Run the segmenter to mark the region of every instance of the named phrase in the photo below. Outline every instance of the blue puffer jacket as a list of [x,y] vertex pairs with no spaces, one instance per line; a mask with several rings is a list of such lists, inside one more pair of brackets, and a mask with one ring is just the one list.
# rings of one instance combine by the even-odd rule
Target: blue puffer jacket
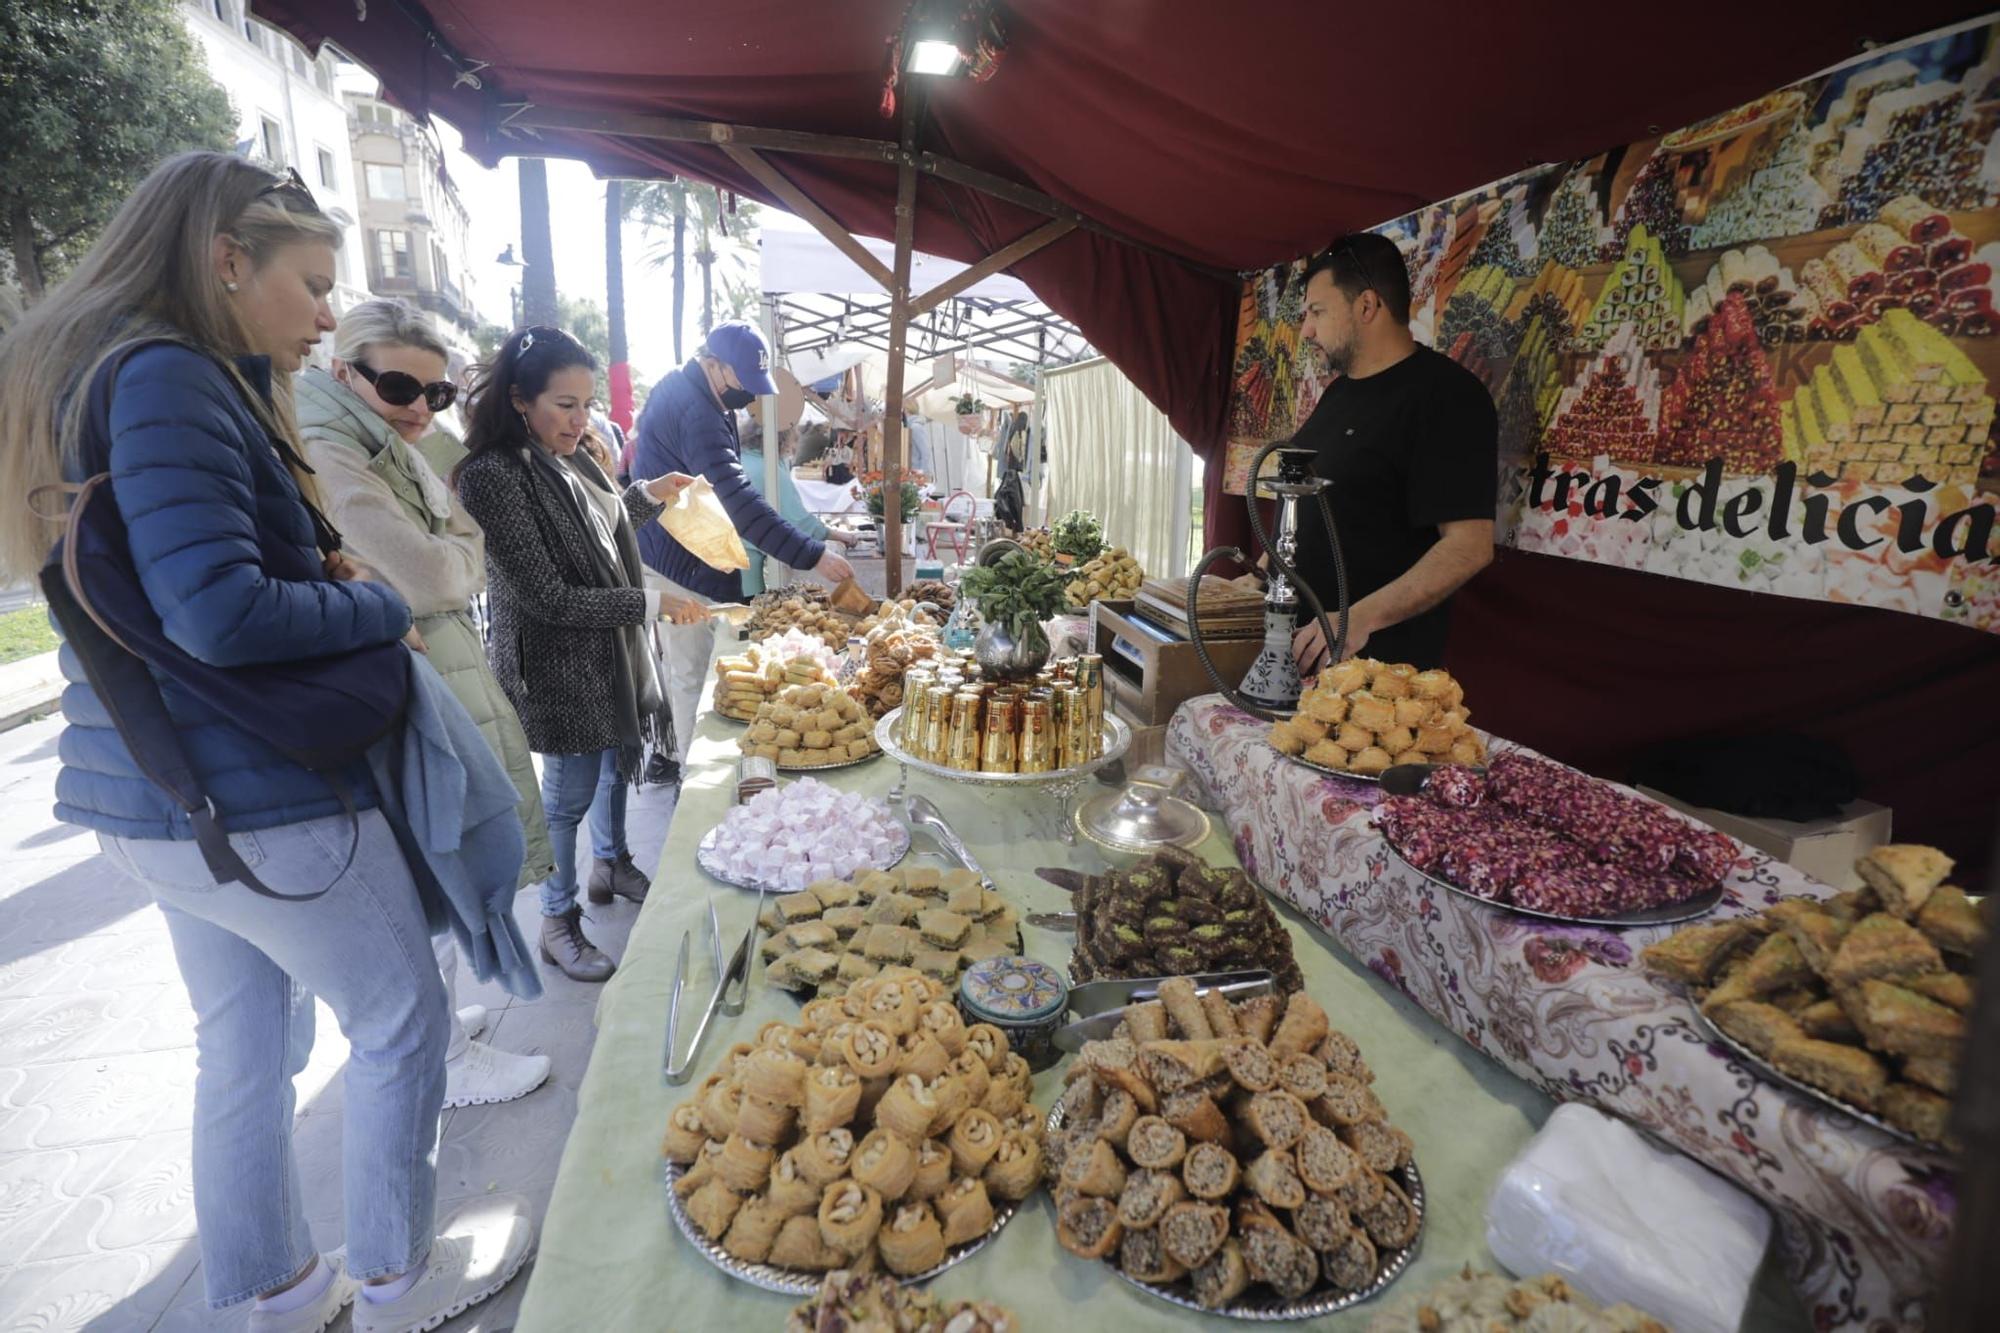
[[[408,632],[412,617],[402,599],[386,584],[326,580],[311,521],[296,485],[256,417],[219,366],[185,347],[156,344],[133,353],[117,374],[110,411],[110,484],[146,594],[169,637],[193,657],[220,666],[304,660],[394,641]],[[61,663],[66,679],[56,813],[65,822],[126,838],[191,839],[189,822],[172,801],[140,773],[74,655],[65,647]],[[230,832],[250,831],[339,814],[343,808],[330,785],[162,679],[162,694],[188,756]],[[362,809],[376,805],[375,789],[364,762],[348,776],[347,787]],[[269,361],[247,357],[237,364],[259,392],[269,395]],[[86,456],[104,457],[100,442],[86,443]]]
[[[786,521],[751,485],[740,462],[738,434],[731,415],[714,399],[699,361],[694,359],[652,389],[639,422],[633,477],[652,480],[672,471],[707,477],[742,539],[792,569],[809,569],[818,564],[826,545]],[[680,586],[715,601],[738,601],[744,596],[739,573],[714,570],[680,545],[658,523],[645,523],[639,533],[640,552],[646,565]]]

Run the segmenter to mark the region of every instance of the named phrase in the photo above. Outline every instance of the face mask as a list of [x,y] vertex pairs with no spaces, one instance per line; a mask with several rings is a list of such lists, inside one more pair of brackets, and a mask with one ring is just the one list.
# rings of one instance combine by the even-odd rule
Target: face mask
[[722,405],[733,412],[747,407],[755,401],[756,395],[745,389],[733,388],[725,388],[719,395]]

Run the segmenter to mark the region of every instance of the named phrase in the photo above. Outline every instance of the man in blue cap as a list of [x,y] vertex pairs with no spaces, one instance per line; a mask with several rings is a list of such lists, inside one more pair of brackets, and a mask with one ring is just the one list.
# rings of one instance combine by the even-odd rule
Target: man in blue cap
[[[655,476],[674,470],[707,478],[743,540],[793,569],[811,569],[834,584],[853,575],[846,558],[785,520],[751,485],[739,460],[735,413],[762,395],[774,395],[769,348],[759,331],[745,322],[717,324],[693,359],[653,388],[637,425],[636,475]],[[740,574],[714,570],[683,547],[658,523],[648,523],[640,530],[639,543],[651,587],[708,602],[735,602],[744,597]],[[692,625],[662,625],[669,697],[679,751],[675,762],[684,762],[696,725],[699,700],[713,653],[714,620]]]

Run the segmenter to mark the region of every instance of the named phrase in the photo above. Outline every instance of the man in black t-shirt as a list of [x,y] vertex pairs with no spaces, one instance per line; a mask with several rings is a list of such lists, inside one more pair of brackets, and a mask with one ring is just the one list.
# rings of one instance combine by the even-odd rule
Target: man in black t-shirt
[[[1351,601],[1348,653],[1431,668],[1443,659],[1450,596],[1492,560],[1497,483],[1497,413],[1480,380],[1447,357],[1415,342],[1409,329],[1410,287],[1405,263],[1392,241],[1373,233],[1356,233],[1341,239],[1309,265],[1301,338],[1321,348],[1337,375],[1293,441],[1316,452],[1315,472],[1333,483],[1325,493],[1337,526]],[[1335,587],[1331,549],[1316,502],[1301,504],[1296,566],[1324,604],[1334,607]],[[1303,674],[1319,669],[1330,651],[1315,620],[1295,636],[1294,648]]]

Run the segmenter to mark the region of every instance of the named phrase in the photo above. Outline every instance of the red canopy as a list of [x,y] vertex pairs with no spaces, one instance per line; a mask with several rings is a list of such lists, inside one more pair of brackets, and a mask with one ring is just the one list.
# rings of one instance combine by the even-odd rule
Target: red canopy
[[[1545,0],[1530,4],[1358,5],[1329,0],[1007,0],[1010,47],[990,83],[937,82],[919,146],[1040,191],[1157,251],[1077,231],[1012,270],[1111,358],[1210,461],[1211,539],[1240,533],[1241,506],[1216,504],[1239,285],[1215,272],[1292,260],[1333,238],[1541,163],[1584,157],[1692,122],[1859,53],[1869,39],[1893,41],[1982,11],[1964,0],[1821,0],[1811,5],[1693,0],[1650,8]],[[1788,726],[1844,743],[1862,767],[1865,791],[1896,806],[1898,836],[1943,844],[1971,872],[1987,857],[1992,817],[1987,756],[2000,737],[1990,691],[2000,640],[1893,612],[1731,593],[1505,551],[1499,565],[1461,593],[1451,663],[1497,731],[1605,773],[1648,744],[1709,731]],[[710,7],[639,0],[332,0],[252,0],[256,11],[312,45],[329,38],[372,68],[401,105],[451,120],[481,159],[524,153],[582,158],[607,176],[691,175],[768,202],[772,197],[716,147],[582,132],[510,137],[500,126],[520,103],[570,112],[641,114],[892,141],[897,126],[879,114],[887,43],[905,15],[905,0],[740,0]],[[917,248],[973,262],[1039,226],[1040,214],[926,177],[918,189]],[[773,152],[768,160],[851,231],[893,235],[894,170],[884,163]],[[1935,743],[1937,718],[1952,719],[1954,745]]]
[[[1704,0],[1617,13],[1600,3],[1372,5],[1276,0],[1241,7],[1204,0],[1010,0],[1006,59],[989,83],[936,80],[920,146],[1039,190],[1167,256],[1078,232],[1020,263],[1014,271],[1111,358],[1205,455],[1222,437],[1238,288],[1169,256],[1221,269],[1261,268],[1306,253],[1333,238],[1541,162],[1585,156],[1703,117],[1856,53],[1864,38],[1894,39],[1980,11],[1962,0],[1915,0],[1901,5],[1825,0],[1811,7]],[[508,136],[499,127],[514,106],[672,116],[761,127],[894,140],[897,126],[879,113],[888,42],[902,22],[907,0],[740,0],[711,7],[643,0],[374,0],[254,0],[255,11],[314,46],[328,38],[370,67],[404,107],[450,120],[482,161],[523,153],[582,158],[606,176],[694,175],[758,200],[772,197],[714,146],[579,133]],[[1032,230],[1040,216],[961,186],[921,182],[915,245],[927,252],[971,262]],[[894,171],[885,164],[775,153],[777,167],[851,231],[893,235]]]

